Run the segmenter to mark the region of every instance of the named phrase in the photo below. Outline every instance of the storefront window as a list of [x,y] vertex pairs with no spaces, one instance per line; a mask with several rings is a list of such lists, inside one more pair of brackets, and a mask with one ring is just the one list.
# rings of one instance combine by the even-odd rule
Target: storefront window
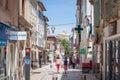
[[0,48],[0,76],[3,77],[4,76],[4,72],[3,59],[3,53],[4,55],[3,50],[5,48],[1,47]]

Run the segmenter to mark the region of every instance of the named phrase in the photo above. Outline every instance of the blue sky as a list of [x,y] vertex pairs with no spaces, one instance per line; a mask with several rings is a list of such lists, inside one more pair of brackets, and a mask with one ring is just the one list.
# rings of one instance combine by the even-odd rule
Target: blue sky
[[[64,24],[68,24],[70,25],[53,26],[56,28],[55,31],[55,35],[59,33],[60,33],[65,30],[66,32],[70,34],[72,28],[75,27],[76,20],[75,16],[76,10],[76,0],[41,0],[43,3],[47,11],[43,13],[46,15],[44,16],[47,16],[49,20],[48,25],[55,25]],[[73,24],[69,24],[70,23],[75,23]],[[52,26],[48,26],[50,27]]]

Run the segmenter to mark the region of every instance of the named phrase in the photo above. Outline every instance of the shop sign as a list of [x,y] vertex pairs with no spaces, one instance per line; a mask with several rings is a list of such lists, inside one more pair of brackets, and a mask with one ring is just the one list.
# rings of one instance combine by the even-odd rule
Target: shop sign
[[18,40],[26,40],[27,36],[27,33],[25,31],[21,31],[17,33]]
[[14,31],[10,31],[9,36],[9,40],[26,40],[27,35],[25,31],[20,31],[18,32]]
[[86,53],[86,49],[85,48],[81,48],[83,49],[80,49],[80,54],[85,54]]
[[7,40],[1,39],[0,40],[0,46],[7,46]]
[[25,59],[25,64],[30,64],[30,59]]
[[89,73],[90,69],[90,63],[82,63],[82,73],[84,73],[82,74]]
[[[0,35],[1,33],[0,38],[8,40],[11,40],[13,39],[13,37],[9,37],[12,35],[14,35],[14,37],[15,38],[16,33],[16,29],[13,28],[5,24],[0,22]],[[10,38],[11,38],[12,39],[10,39]]]
[[8,35],[8,39],[11,40],[17,40],[17,32],[15,31],[9,31]]

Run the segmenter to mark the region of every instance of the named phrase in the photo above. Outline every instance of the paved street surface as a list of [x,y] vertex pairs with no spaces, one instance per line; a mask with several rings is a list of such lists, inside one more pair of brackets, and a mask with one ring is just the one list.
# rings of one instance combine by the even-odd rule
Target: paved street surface
[[[82,75],[83,76],[81,72],[81,70],[77,69],[68,69],[67,74],[64,74],[64,72],[63,68],[60,69],[60,73],[57,73],[56,70],[55,65],[54,63],[52,68],[51,69],[50,65],[47,65],[41,68],[36,69],[31,72],[31,80],[85,80],[80,76]],[[100,79],[96,79],[96,77],[92,75],[87,75],[86,80],[98,80]]]

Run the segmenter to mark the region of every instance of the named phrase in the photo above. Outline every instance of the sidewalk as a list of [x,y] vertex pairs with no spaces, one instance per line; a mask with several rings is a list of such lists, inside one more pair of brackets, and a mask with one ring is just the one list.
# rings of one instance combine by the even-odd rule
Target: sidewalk
[[[45,66],[44,67],[33,70],[31,74],[31,80],[83,80],[85,79],[81,78],[81,75],[83,75],[81,71],[82,70],[76,69],[68,69],[67,74],[64,74],[64,72],[63,68],[60,69],[60,73],[58,73],[60,74],[56,73],[56,68],[54,63],[52,68],[50,68],[50,64]],[[96,78],[95,75],[89,74],[86,76],[86,80],[100,80]]]

